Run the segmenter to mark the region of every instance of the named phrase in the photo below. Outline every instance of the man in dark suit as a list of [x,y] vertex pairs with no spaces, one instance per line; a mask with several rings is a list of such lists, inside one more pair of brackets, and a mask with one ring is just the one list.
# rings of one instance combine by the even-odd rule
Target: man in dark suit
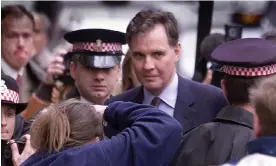
[[[152,104],[175,118],[182,124],[183,132],[187,131],[202,124],[213,120],[221,108],[222,108],[228,103],[221,90],[213,86],[200,84],[183,78],[176,73],[176,64],[179,58],[181,46],[179,42],[179,38],[177,21],[172,13],[158,10],[144,10],[140,12],[132,19],[127,28],[126,36],[129,47],[131,51],[132,61],[133,67],[139,81],[141,82],[142,86],[133,89],[109,99],[106,103],[110,103],[114,101],[128,101],[146,104]],[[110,128],[105,132],[108,137],[117,134],[114,129]]]

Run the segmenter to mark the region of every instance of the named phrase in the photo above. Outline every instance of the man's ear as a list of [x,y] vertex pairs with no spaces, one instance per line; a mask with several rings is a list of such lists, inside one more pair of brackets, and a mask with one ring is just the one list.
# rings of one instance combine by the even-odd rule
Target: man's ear
[[223,92],[226,97],[227,95],[227,91],[225,87],[225,80],[223,78],[221,81],[221,87]]
[[181,53],[181,44],[179,43],[174,47],[175,57],[175,63],[177,63],[180,57]]
[[71,76],[75,81],[76,73],[77,64],[76,64],[73,62],[71,62],[70,65],[70,72]]

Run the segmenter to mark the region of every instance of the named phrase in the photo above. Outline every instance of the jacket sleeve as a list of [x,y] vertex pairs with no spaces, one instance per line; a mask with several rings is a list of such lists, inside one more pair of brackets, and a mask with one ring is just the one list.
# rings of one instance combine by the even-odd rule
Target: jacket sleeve
[[182,127],[176,120],[167,114],[151,106],[132,103],[130,102],[113,102],[108,107],[104,114],[104,119],[112,126],[116,126],[116,128],[122,131],[121,133],[108,140],[101,141],[101,146],[111,165],[132,165],[136,166],[147,165],[151,166],[156,165],[168,165],[180,143]]

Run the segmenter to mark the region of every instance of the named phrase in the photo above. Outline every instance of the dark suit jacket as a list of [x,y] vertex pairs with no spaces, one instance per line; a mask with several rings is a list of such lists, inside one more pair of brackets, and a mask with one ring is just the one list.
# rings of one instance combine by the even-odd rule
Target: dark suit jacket
[[[183,133],[184,133],[204,123],[210,122],[215,118],[217,114],[222,108],[228,104],[228,102],[224,96],[222,90],[216,87],[209,85],[199,83],[183,78],[179,76],[178,90],[178,94],[173,117],[182,125],[183,129]],[[106,105],[114,101],[127,101],[139,103],[143,102],[144,95],[143,90],[143,86],[138,87],[123,93],[113,97],[106,101]],[[106,130],[106,135],[109,137],[115,134],[110,135],[108,130]]]

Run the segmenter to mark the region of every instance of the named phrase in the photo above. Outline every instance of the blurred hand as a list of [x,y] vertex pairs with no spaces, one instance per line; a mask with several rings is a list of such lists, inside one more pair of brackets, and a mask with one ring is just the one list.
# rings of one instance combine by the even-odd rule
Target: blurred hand
[[21,165],[24,161],[34,153],[34,149],[31,147],[30,140],[30,135],[28,134],[27,133],[24,137],[24,138],[26,141],[24,149],[22,153],[20,155],[19,153],[17,144],[13,140],[9,141],[13,144],[10,145],[12,153],[12,156],[13,166],[17,166]]
[[64,50],[62,50],[57,53],[57,54],[54,58],[49,65],[47,69],[47,73],[45,81],[46,84],[54,84],[54,76],[58,76],[63,74],[65,69],[64,62],[63,64],[64,58],[64,56],[67,52]]
[[204,84],[211,84],[213,73],[214,72],[210,69],[208,69],[205,79],[203,81]]

